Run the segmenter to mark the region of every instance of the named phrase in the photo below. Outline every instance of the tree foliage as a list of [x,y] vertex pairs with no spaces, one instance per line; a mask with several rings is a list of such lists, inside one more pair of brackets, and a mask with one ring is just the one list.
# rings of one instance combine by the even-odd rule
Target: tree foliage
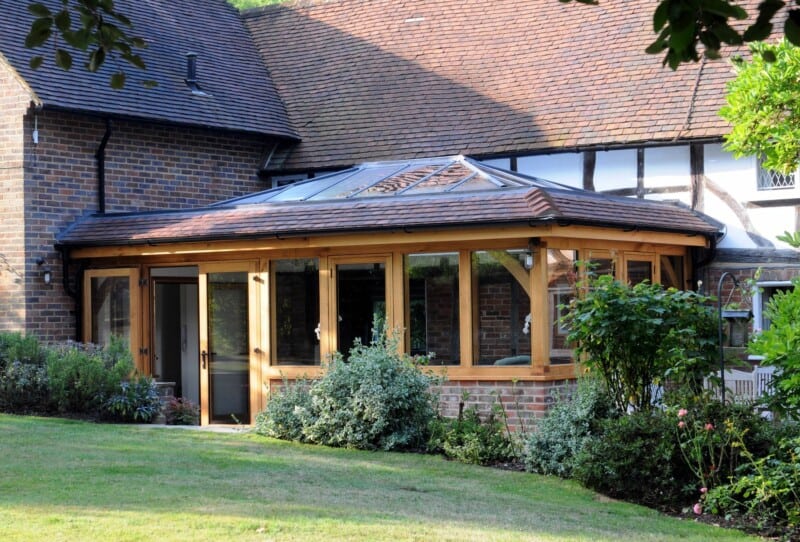
[[589,280],[588,289],[585,295],[572,301],[563,323],[570,329],[568,340],[575,343],[577,353],[585,356],[585,364],[591,370],[597,371],[606,384],[616,407],[623,412],[630,408],[637,410],[650,410],[655,400],[653,385],[668,379],[691,385],[710,370],[716,350],[716,319],[708,298],[689,291],[680,291],[673,288],[665,290],[660,285],[643,282],[631,287],[607,275]]
[[737,75],[728,85],[727,105],[720,110],[720,115],[734,126],[725,139],[725,148],[738,157],[753,155],[761,157],[763,165],[768,169],[788,173],[797,169],[800,152],[800,86],[798,82],[800,75],[800,50],[785,39],[776,44],[758,43],[749,45],[754,57],[749,61],[740,60],[734,63]]
[[[117,62],[116,71],[110,76],[110,87],[119,89],[125,86],[126,76],[122,63],[130,67],[145,70],[145,64],[137,50],[146,47],[145,41],[141,38],[131,35],[132,23],[124,14],[116,10],[113,0],[62,0],[61,10],[54,11],[42,2],[31,2],[28,7],[34,18],[25,40],[25,47],[37,50],[52,40],[54,44],[54,60],[56,65],[65,70],[70,70],[74,63],[73,53],[77,50],[86,54],[84,68],[90,72],[97,72],[108,59]],[[33,69],[37,69],[45,62],[42,54],[31,57],[30,64]]]

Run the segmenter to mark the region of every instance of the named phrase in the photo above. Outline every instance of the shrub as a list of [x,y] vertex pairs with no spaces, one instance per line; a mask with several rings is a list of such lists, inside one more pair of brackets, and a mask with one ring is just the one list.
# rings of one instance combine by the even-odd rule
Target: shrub
[[0,410],[10,412],[44,412],[48,410],[49,397],[47,371],[44,364],[45,358],[45,351],[35,337],[26,337],[18,333],[0,333]]
[[366,449],[423,449],[427,442],[429,426],[436,414],[434,397],[431,387],[438,379],[423,371],[418,360],[399,352],[397,335],[381,334],[379,339],[367,346],[356,343],[350,351],[347,362],[337,352],[328,365],[325,375],[311,387],[311,416],[304,425],[304,435],[309,441],[326,445]]
[[439,379],[423,371],[421,363],[427,360],[399,354],[397,336],[381,333],[380,338],[368,346],[357,343],[351,350],[347,361],[337,352],[328,364],[325,374],[305,391],[305,384],[284,388],[283,392],[272,398],[266,410],[257,417],[257,431],[267,435],[333,446],[367,449],[423,449],[426,444],[430,425],[436,414],[435,396],[430,387]]
[[41,365],[45,362],[46,356],[46,351],[35,337],[31,336],[24,336],[19,333],[0,333],[0,369],[4,368],[8,363],[16,361],[26,364]]
[[114,339],[108,348],[102,349],[92,345],[66,344],[50,350],[47,357],[47,369],[52,401],[59,412],[82,413],[99,413],[109,397],[117,392],[119,384],[130,376],[134,369],[131,355],[121,339]]
[[161,411],[161,403],[154,380],[148,376],[136,375],[128,381],[121,382],[116,392],[107,399],[104,405],[104,410],[107,416],[116,421],[131,423],[131,422],[148,423],[152,422]]
[[589,438],[598,433],[601,420],[615,416],[616,411],[601,379],[588,376],[581,379],[573,398],[560,400],[557,396],[555,404],[548,410],[546,417],[538,422],[535,430],[530,436],[526,444],[523,457],[526,470],[543,474],[571,477],[576,458]]
[[504,422],[506,413],[499,404],[495,404],[485,420],[481,420],[476,407],[465,408],[462,400],[459,405],[459,416],[454,419],[438,418],[432,422],[431,435],[428,444],[428,452],[441,453],[447,457],[464,463],[484,465],[515,461],[519,458],[519,447],[508,431]]
[[181,398],[171,397],[164,406],[165,422],[168,425],[199,425],[200,419],[200,410],[198,405],[186,398]]
[[605,275],[589,281],[585,296],[573,299],[563,323],[571,330],[567,339],[577,345],[576,353],[586,355],[586,366],[595,371],[604,379],[616,407],[623,413],[630,408],[637,410],[649,410],[654,405],[653,384],[662,383],[667,376],[681,383],[692,383],[697,381],[712,368],[716,349],[716,320],[708,299],[693,292],[681,291],[672,288],[665,290],[659,285],[644,282],[631,286]]
[[310,392],[310,384],[305,381],[299,381],[293,384],[284,379],[283,386],[279,392],[272,394],[265,410],[257,414],[254,431],[259,434],[279,439],[301,441],[305,441],[304,429],[305,423],[309,416],[312,402]]
[[704,504],[712,513],[724,515],[729,518],[738,517],[755,524],[763,531],[773,534],[782,534],[788,539],[795,539],[800,533],[800,437],[782,439],[773,454],[758,458],[751,454],[740,440],[742,452],[748,462],[738,469],[737,476],[732,479],[730,483],[713,488],[705,495]]
[[773,376],[773,388],[769,403],[772,410],[788,414],[794,417],[800,417],[800,290],[798,280],[795,280],[793,290],[786,292],[776,292],[765,307],[764,314],[770,321],[770,327],[758,334],[750,347],[751,352],[764,356],[764,364],[772,365],[777,369]]
[[40,364],[26,363],[19,361],[11,361],[0,370],[0,411],[11,412],[47,412],[49,403],[49,387],[46,366]]
[[574,478],[589,488],[615,498],[623,499],[651,506],[670,506],[685,503],[694,490],[692,474],[684,462],[672,429],[672,421],[660,410],[637,412],[600,422],[602,436],[594,436],[587,441],[575,461]]

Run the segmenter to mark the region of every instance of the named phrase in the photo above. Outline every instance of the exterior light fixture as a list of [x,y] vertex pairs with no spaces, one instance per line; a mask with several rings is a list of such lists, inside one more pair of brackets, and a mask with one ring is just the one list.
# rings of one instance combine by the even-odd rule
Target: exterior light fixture
[[46,285],[50,285],[52,278],[52,271],[49,265],[46,265],[46,261],[43,257],[39,257],[36,261],[36,263],[40,268],[43,281]]

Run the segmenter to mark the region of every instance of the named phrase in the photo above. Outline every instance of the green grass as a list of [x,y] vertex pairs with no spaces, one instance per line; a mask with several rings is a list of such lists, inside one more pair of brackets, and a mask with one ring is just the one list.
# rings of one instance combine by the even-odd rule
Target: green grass
[[469,541],[520,540],[549,541],[692,541],[753,540],[737,532],[666,517],[646,508],[607,500],[570,482],[552,478],[457,464],[437,457],[408,454],[359,452],[286,443],[249,434],[227,434],[137,426],[104,425],[65,420],[0,415],[0,540],[104,540],[246,540],[269,541],[314,540],[424,541],[435,540]]

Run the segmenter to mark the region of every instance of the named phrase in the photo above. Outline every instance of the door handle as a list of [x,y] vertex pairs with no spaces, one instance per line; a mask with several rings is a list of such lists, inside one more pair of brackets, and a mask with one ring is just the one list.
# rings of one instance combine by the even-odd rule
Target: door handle
[[207,366],[207,359],[208,355],[206,351],[204,349],[201,353],[202,367],[203,370],[205,370]]

